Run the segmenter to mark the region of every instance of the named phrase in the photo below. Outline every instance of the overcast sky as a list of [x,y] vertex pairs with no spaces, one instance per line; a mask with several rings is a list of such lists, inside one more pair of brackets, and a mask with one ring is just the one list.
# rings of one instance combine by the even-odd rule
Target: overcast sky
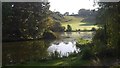
[[49,0],[50,4],[51,5],[50,10],[54,11],[58,11],[62,13],[62,14],[66,12],[69,12],[70,14],[73,13],[78,13],[78,10],[83,8],[88,9],[93,9],[97,7],[93,7],[94,2],[92,1],[94,0]]

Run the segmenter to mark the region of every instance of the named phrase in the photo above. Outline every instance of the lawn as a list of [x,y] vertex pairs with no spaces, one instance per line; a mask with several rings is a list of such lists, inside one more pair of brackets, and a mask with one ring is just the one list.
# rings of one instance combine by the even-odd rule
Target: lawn
[[93,27],[97,29],[98,28],[97,25],[93,25],[96,23],[83,22],[80,22],[85,18],[73,16],[65,16],[65,20],[66,19],[70,21],[62,22],[62,26],[65,26],[67,28],[68,23],[72,28],[72,30],[77,30],[75,29],[79,30],[77,29],[84,30],[91,30]]

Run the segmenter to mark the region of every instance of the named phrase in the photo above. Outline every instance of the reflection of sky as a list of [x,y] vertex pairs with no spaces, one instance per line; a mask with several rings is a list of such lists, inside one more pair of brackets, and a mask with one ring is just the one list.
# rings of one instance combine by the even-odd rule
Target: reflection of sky
[[63,42],[61,42],[57,45],[58,44],[53,44],[48,48],[48,52],[52,53],[50,52],[54,53],[56,50],[59,54],[60,53],[61,56],[68,56],[68,53],[73,53],[75,50],[76,54],[79,50],[76,46],[75,44],[76,44],[75,40],[74,42],[68,42],[67,44]]
[[[55,41],[50,44],[52,45],[48,48],[48,52],[52,53],[50,52],[54,53],[56,51],[60,53],[61,53],[62,56],[68,56],[68,52],[71,53],[75,52],[74,51],[78,52],[79,50],[76,46],[76,39],[82,38],[87,40],[91,40],[93,36],[93,32],[63,32],[65,33],[61,33],[61,39],[59,40],[55,40]],[[67,36],[68,38],[66,38]],[[69,36],[70,37],[68,37],[68,36]]]

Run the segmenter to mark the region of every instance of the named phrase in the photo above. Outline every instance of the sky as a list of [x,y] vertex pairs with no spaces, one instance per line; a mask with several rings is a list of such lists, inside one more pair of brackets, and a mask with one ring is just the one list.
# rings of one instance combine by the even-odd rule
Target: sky
[[98,6],[94,7],[93,8],[94,1],[92,0],[47,0],[49,1],[51,6],[50,9],[50,10],[54,11],[58,11],[63,14],[66,12],[69,12],[70,14],[73,13],[77,14],[79,9],[84,9],[82,8],[87,9],[93,9],[97,7]]

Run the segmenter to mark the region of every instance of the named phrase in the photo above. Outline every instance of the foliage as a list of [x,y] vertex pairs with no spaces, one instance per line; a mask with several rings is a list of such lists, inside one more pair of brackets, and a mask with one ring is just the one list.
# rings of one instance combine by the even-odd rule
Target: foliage
[[51,12],[50,16],[53,21],[53,23],[51,27],[50,26],[50,30],[52,30],[54,32],[61,32],[65,31],[65,27],[61,25],[61,21],[62,23],[65,19],[63,15],[59,12]]
[[56,22],[50,27],[50,31],[51,30],[54,32],[61,32],[65,31],[65,27],[60,25],[62,24],[60,22]]
[[53,12],[51,11],[50,17],[56,22],[61,22],[65,20],[64,16],[59,12]]
[[94,53],[92,47],[93,47],[93,43],[91,41],[87,40],[85,40],[81,38],[82,39],[78,39],[76,46],[80,48],[81,50],[82,51],[78,54],[80,54],[82,59],[87,60],[89,60],[94,57]]
[[44,36],[41,38],[46,39],[56,39],[57,38],[55,34],[56,33],[51,32],[53,31],[48,30],[44,31],[44,32],[42,36]]
[[67,30],[67,26],[68,24],[71,25],[73,31],[77,30],[81,29],[79,30],[84,30],[86,27],[87,30],[91,30],[92,28],[93,27],[97,29],[99,27],[97,25],[93,25],[96,23],[92,22],[93,23],[89,22],[81,22],[84,18],[77,16],[65,16],[65,20],[66,18],[65,22],[61,22],[61,25],[65,27]]
[[84,50],[83,48],[81,52],[82,58],[83,59],[89,59],[90,60],[94,55],[94,54],[92,50],[93,49],[88,46],[84,46]]
[[64,15],[65,16],[69,16],[69,12],[65,12]]
[[93,39],[93,41],[95,45],[94,49],[95,48],[96,50],[95,51],[102,55],[102,56],[106,54],[107,55],[109,53],[108,57],[110,57],[110,55],[113,55],[117,58],[119,58],[120,54],[119,56],[120,52],[119,53],[120,49],[119,51],[120,45],[119,47],[120,43],[120,29],[119,31],[120,27],[120,22],[119,24],[120,20],[120,8],[119,10],[120,6],[120,2],[115,3],[111,2],[112,3],[99,3],[100,9],[99,7],[97,19],[99,24],[102,26],[102,29],[99,29],[96,33],[96,34]]
[[[99,24],[103,27],[99,29],[98,29],[92,40],[92,46],[91,46],[88,44],[87,43],[85,47],[85,45],[83,46],[82,44],[81,54],[82,52],[82,58],[85,59],[92,59],[89,57],[96,57],[96,56],[100,58],[106,58],[115,57],[115,61],[117,58],[118,60],[120,55],[119,50],[120,52],[119,47],[120,41],[119,43],[120,37],[120,29],[119,31],[120,27],[120,22],[119,24],[120,20],[119,21],[120,16],[118,15],[120,15],[119,11],[120,5],[119,3],[100,3],[99,5],[102,7],[97,11],[99,11],[98,15],[99,22],[103,22]],[[116,11],[116,13],[115,13],[112,11]],[[79,45],[81,46],[80,43]]]
[[39,2],[20,2],[22,3],[14,2],[3,2],[2,5],[2,11],[3,17],[2,17],[3,22],[2,27],[3,25],[2,29],[3,33],[2,31],[3,35],[3,40],[13,40],[28,39],[36,39],[41,37],[42,33],[44,30],[44,29],[48,27],[49,15],[49,3]]
[[[98,29],[96,32],[96,33],[93,38],[92,40],[94,44],[95,44],[99,46],[99,45],[104,44],[106,43],[107,37],[107,36],[104,29]],[[97,44],[97,43],[98,43],[99,44]]]
[[86,17],[90,16],[95,17],[95,16],[97,13],[95,10],[91,10],[81,9],[78,11],[78,15],[82,17]]
[[96,29],[94,27],[90,30],[92,31],[96,31]]
[[65,30],[69,32],[72,31],[72,27],[69,25],[67,25],[67,30]]
[[92,42],[89,40],[85,40],[81,38],[77,40],[77,43],[83,45],[81,44],[86,44]]

